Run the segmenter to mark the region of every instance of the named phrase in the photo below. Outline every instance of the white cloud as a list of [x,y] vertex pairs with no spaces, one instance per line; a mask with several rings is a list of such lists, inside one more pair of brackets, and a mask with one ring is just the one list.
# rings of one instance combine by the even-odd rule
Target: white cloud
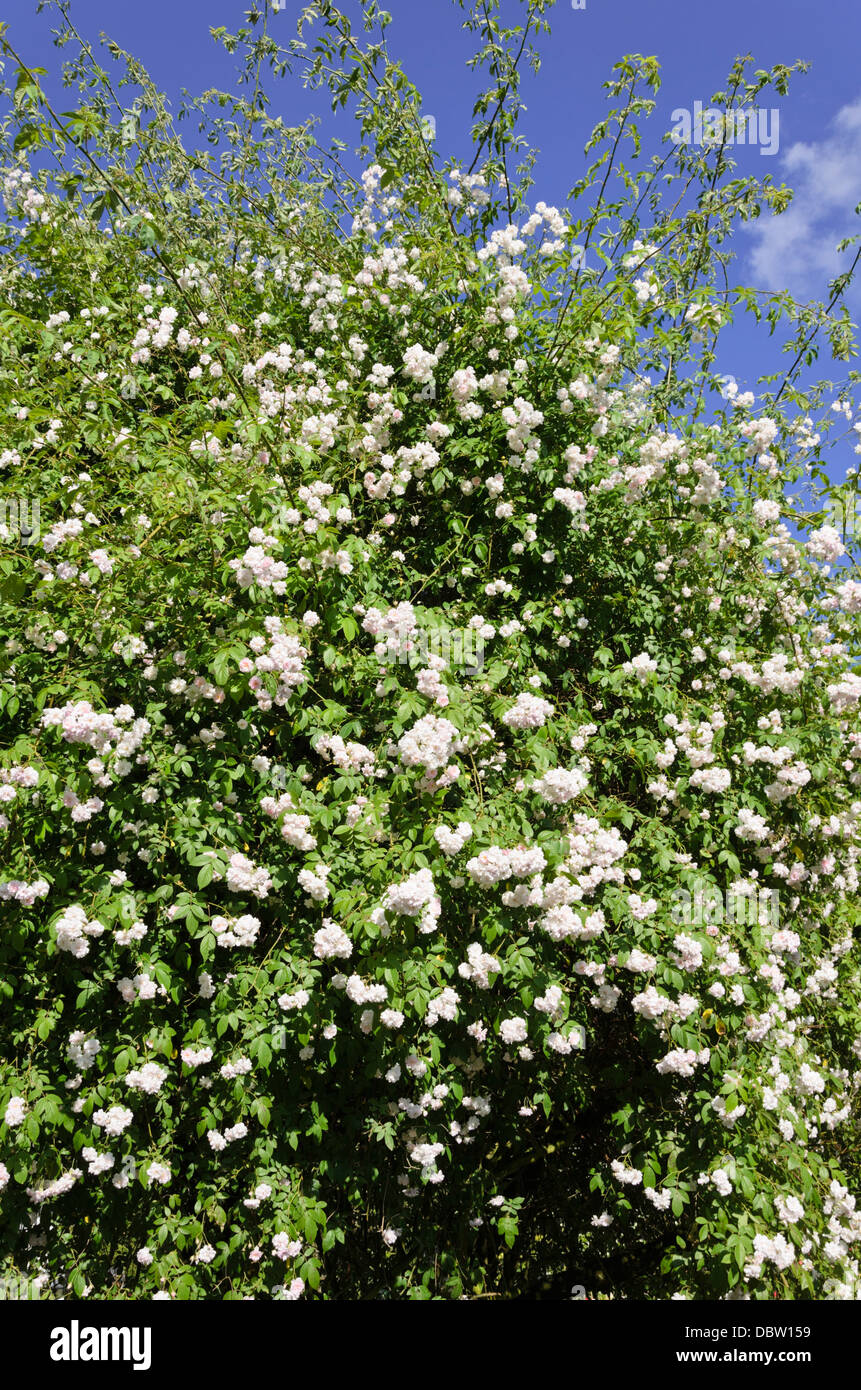
[[828,281],[849,267],[856,248],[851,248],[839,255],[835,247],[843,237],[861,232],[861,220],[852,214],[861,197],[861,98],[839,109],[828,134],[820,141],[794,143],[781,158],[781,178],[795,193],[789,208],[778,217],[766,212],[757,221],[742,225],[756,242],[750,256],[757,286],[773,291],[788,289],[797,299],[825,299]]

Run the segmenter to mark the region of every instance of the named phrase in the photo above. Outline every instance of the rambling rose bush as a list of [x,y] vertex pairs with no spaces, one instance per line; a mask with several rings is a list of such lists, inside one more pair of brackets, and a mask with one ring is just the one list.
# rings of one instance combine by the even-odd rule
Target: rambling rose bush
[[[786,206],[787,191],[736,177],[724,146],[644,156],[639,129],[659,80],[654,59],[626,58],[607,87],[615,105],[586,148],[596,157],[564,209],[529,201],[528,151],[514,177],[520,30],[502,28],[494,2],[468,12],[491,85],[477,100],[474,156],[443,161],[422,124],[420,99],[374,32],[365,47],[330,0],[317,0],[292,42],[260,12],[236,35],[215,35],[245,57],[250,95],[210,94],[190,105],[203,148],[180,140],[164,101],[134,59],[112,47],[118,83],[58,5],[78,109],[63,116],[6,33],[0,380],[3,469],[0,958],[0,1251],[5,1264],[59,1294],[124,1299],[565,1297],[574,1281],[595,1297],[858,1297],[858,1090],[861,1067],[857,923],[861,748],[857,630],[861,585],[820,499],[801,505],[787,489],[819,481],[829,421],[854,418],[848,383],[819,424],[827,393],[797,383],[823,334],[839,361],[853,350],[838,291],[829,311],[776,298],[766,312],[795,326],[793,366],[757,399],[715,375],[718,335],[755,292],[726,289],[727,244],[735,219]],[[261,79],[270,68],[325,87],[362,122],[360,166],[268,113]],[[733,110],[789,77],[784,67],[749,81],[738,63],[724,101]],[[528,0],[523,25],[544,29],[546,0]],[[367,29],[385,31],[387,16],[365,0]]]

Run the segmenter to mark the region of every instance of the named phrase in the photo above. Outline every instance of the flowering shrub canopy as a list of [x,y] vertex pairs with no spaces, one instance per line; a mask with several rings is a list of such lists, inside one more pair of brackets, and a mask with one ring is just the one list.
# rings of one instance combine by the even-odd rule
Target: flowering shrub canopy
[[[725,148],[644,155],[640,127],[659,81],[654,59],[625,58],[607,87],[614,105],[586,148],[595,159],[564,210],[529,200],[530,153],[518,152],[518,50],[546,25],[544,0],[524,4],[524,32],[503,27],[494,2],[467,11],[491,85],[477,100],[473,156],[444,162],[422,123],[420,97],[385,51],[386,16],[366,0],[367,44],[328,0],[317,0],[287,42],[261,12],[222,43],[245,56],[250,95],[210,94],[190,104],[203,147],[181,142],[164,101],[135,60],[112,46],[110,73],[59,6],[79,108],[61,116],[7,35],[8,115],[2,131],[2,497],[30,501],[30,524],[5,524],[0,562],[0,1037],[0,1261],[60,1288],[107,1298],[440,1298],[564,1294],[572,1281],[615,1297],[858,1297],[860,1220],[856,1096],[861,1067],[857,909],[861,759],[856,623],[861,597],[839,531],[786,494],[800,479],[823,480],[822,392],[796,384],[824,335],[838,359],[852,350],[842,314],[775,299],[767,313],[796,324],[793,367],[757,401],[714,375],[717,336],[739,310],[764,311],[753,290],[726,288],[727,239],[737,218],[785,206],[787,192],[734,176]],[[267,113],[266,70],[323,85],[362,122],[361,166]],[[739,106],[789,77],[737,65],[726,101]]]

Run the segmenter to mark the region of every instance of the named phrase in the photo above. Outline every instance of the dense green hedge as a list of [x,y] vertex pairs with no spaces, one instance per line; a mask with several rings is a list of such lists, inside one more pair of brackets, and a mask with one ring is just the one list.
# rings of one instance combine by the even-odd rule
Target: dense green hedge
[[[570,209],[534,204],[516,130],[520,30],[503,28],[493,2],[469,12],[489,81],[476,106],[475,158],[444,161],[421,121],[421,101],[374,32],[386,19],[366,0],[367,42],[328,2],[309,7],[303,49],[259,15],[224,44],[244,55],[249,87],[193,103],[202,148],[181,142],[164,102],[134,60],[112,48],[109,72],[63,19],[67,80],[81,90],[74,113],[61,112],[6,32],[0,401],[5,529],[0,557],[0,898],[0,1252],[4,1275],[99,1298],[343,1298],[588,1297],[857,1297],[859,982],[856,938],[860,735],[856,620],[861,598],[836,530],[787,496],[800,479],[825,479],[813,415],[830,397],[796,386],[814,337],[851,351],[842,317],[725,286],[734,220],[786,204],[786,192],[735,177],[726,148],[664,147],[653,162],[638,142],[658,79],[654,59],[624,59]],[[719,331],[751,306],[795,334],[795,367],[754,401],[714,375]],[[362,163],[271,116],[261,81],[268,71],[325,86],[362,121]],[[738,109],[789,76],[738,65],[726,101]],[[528,0],[523,23],[536,35],[550,6]]]

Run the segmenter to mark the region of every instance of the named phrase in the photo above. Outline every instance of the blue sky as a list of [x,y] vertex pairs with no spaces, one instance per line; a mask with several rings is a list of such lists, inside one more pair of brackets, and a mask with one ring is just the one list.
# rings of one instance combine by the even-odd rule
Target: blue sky
[[[754,146],[736,148],[740,172],[767,173],[797,190],[792,209],[780,218],[764,217],[736,236],[736,279],[769,290],[788,289],[803,299],[825,297],[827,280],[846,264],[834,251],[838,239],[861,230],[853,209],[861,200],[861,72],[857,63],[861,25],[860,0],[731,0],[585,0],[585,8],[575,10],[569,0],[559,0],[551,14],[552,34],[539,39],[543,60],[540,74],[525,77],[523,132],[540,150],[534,197],[560,203],[584,169],[583,144],[606,107],[602,85],[614,64],[626,51],[658,56],[664,80],[653,121],[654,145],[673,122],[673,110],[704,103],[721,87],[736,56],[751,52],[758,68],[807,59],[811,71],[794,76],[787,96],[768,98],[767,106],[778,108],[779,145],[771,156]],[[196,93],[209,85],[230,85],[235,63],[209,36],[209,26],[239,27],[246,4],[236,0],[73,0],[72,12],[80,29],[93,39],[104,30],[143,61],[164,91],[177,98],[183,86]],[[460,31],[461,11],[448,0],[387,0],[394,21],[388,32],[389,46],[425,96],[424,109],[436,119],[438,148],[445,153],[467,154],[474,79],[464,65],[473,41]],[[35,0],[13,0],[5,9],[10,39],[29,62],[56,70],[60,55],[51,43],[52,13],[37,14]],[[744,323],[732,333],[730,358],[720,364],[744,386],[752,386],[758,373],[782,365],[774,343]],[[287,80],[277,88],[275,108],[293,122],[323,108],[319,98]],[[287,0],[286,9],[272,18],[272,32],[293,36],[300,2]],[[823,355],[813,376],[842,376],[846,370]],[[504,0],[503,14],[520,12],[518,0]],[[857,462],[847,447],[838,470]],[[861,290],[849,303],[861,319]],[[338,134],[352,142],[352,132],[340,122]]]

